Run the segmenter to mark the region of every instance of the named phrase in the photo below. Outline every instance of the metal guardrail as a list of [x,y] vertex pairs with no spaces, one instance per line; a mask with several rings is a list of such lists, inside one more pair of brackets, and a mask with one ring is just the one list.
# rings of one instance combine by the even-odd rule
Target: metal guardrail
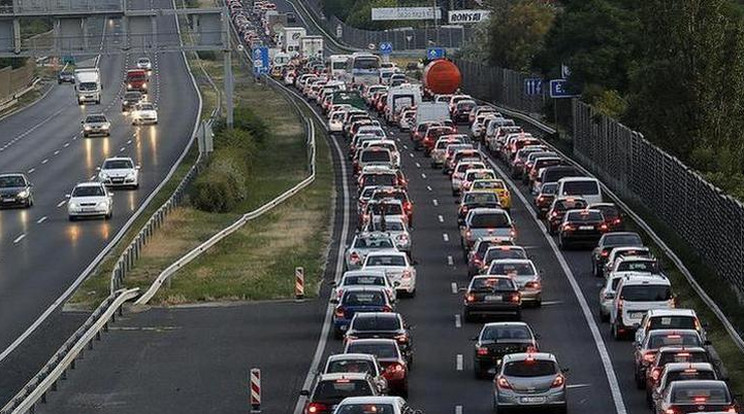
[[[111,273],[110,284],[110,291],[113,292],[123,287],[123,282],[128,272],[133,268],[136,261],[140,256],[144,246],[148,243],[155,233],[164,223],[167,216],[180,205],[184,198],[188,186],[197,176],[203,161],[203,156],[201,152],[197,159],[170,196],[152,215],[120,255]],[[220,112],[222,107],[221,91],[206,70],[197,54],[197,61],[204,76],[217,94],[216,106],[211,113],[209,119],[201,122],[195,133],[199,135],[199,131],[209,131]],[[176,16],[177,27],[180,34],[180,25]],[[189,149],[193,143],[193,136],[189,146]],[[184,61],[189,63],[184,55]]]
[[124,290],[120,290],[113,293],[105,300],[99,306],[90,316],[60,348],[37,374],[0,410],[0,414],[24,414],[28,412],[34,412],[35,406],[39,401],[46,402],[46,396],[47,392],[56,390],[58,381],[66,378],[68,369],[74,369],[77,358],[83,355],[85,348],[93,349],[94,340],[101,340],[101,330],[107,331],[109,322],[114,322],[118,311],[119,316],[123,315],[122,304],[138,295],[139,288]]
[[[744,353],[744,341],[739,333],[720,308],[715,302],[705,291],[679,257],[664,241],[642,217],[635,212],[614,192],[600,179],[602,191],[612,199],[620,208],[624,210],[639,227],[657,244],[664,254],[679,270],[695,292],[720,322],[740,352]],[[521,112],[513,110],[488,102],[504,114],[522,120],[547,133],[554,134],[555,129]],[[558,153],[569,162],[588,176],[595,177],[590,171],[549,143],[544,141],[554,151]]]

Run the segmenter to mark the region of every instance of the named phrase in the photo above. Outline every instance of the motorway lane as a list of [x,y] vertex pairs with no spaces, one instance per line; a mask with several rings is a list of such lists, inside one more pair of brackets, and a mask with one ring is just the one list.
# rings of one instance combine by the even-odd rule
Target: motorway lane
[[[36,205],[28,210],[0,210],[0,260],[4,265],[0,271],[0,351],[4,349],[28,328],[51,303],[60,296],[122,227],[127,220],[161,181],[181,154],[191,135],[199,108],[197,95],[180,53],[154,53],[149,56],[157,64],[150,98],[159,102],[160,125],[156,126],[132,127],[128,117],[120,112],[119,95],[123,90],[123,72],[139,54],[102,56],[101,65],[104,93],[102,104],[82,107],[76,105],[71,87],[59,87],[59,93],[68,92],[68,97],[61,111],[0,153],[0,161],[5,169],[27,171],[36,186]],[[115,190],[114,219],[107,221],[86,221],[71,223],[67,221],[65,196],[76,182],[89,180],[104,158],[116,155],[131,156],[142,166],[140,190]],[[80,138],[80,123],[85,111],[106,112],[113,124],[111,138]],[[161,16],[158,23],[163,30],[176,33],[174,17]],[[112,33],[121,29],[121,23],[114,19],[109,24]],[[170,7],[170,1],[152,2],[155,8]],[[120,44],[121,38],[111,35],[105,41]],[[16,387],[26,379],[18,378],[10,382]],[[49,355],[37,357],[38,364],[47,359]],[[11,387],[3,383],[4,397]],[[58,337],[59,345],[67,337]]]

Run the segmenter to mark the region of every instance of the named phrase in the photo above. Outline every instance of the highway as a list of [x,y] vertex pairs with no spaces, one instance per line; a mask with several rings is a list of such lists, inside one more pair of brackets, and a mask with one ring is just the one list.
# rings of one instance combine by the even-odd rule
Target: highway
[[[159,184],[182,154],[194,128],[199,109],[199,97],[180,53],[150,53],[154,68],[148,99],[158,104],[160,123],[155,126],[133,127],[128,115],[120,113],[120,97],[124,89],[124,69],[132,67],[139,53],[101,55],[100,66],[103,85],[103,97],[100,105],[77,106],[72,86],[58,85],[41,101],[27,109],[0,121],[0,129],[5,132],[0,140],[0,164],[3,172],[18,171],[27,173],[34,186],[35,205],[28,210],[8,209],[0,211],[0,355],[0,372],[34,372],[49,358],[50,354],[27,355],[30,345],[18,342],[45,313],[58,313],[55,303],[75,283]],[[141,167],[139,190],[114,190],[114,219],[68,222],[65,197],[77,182],[90,180],[96,173],[96,169],[105,158],[116,155],[132,157]],[[112,123],[112,135],[106,138],[82,138],[80,122],[85,114],[104,112]],[[108,49],[119,47],[123,41],[121,20],[117,19],[100,19],[99,32]],[[1,375],[0,380],[0,406],[28,379],[18,375]],[[45,341],[45,350],[55,350],[70,334],[56,330],[53,335],[34,334]],[[129,8],[171,8],[171,2],[164,0],[129,1]],[[158,26],[169,37],[177,36],[174,17],[160,16]],[[132,33],[150,31],[149,27],[134,27]],[[25,361],[19,368],[18,359]]]

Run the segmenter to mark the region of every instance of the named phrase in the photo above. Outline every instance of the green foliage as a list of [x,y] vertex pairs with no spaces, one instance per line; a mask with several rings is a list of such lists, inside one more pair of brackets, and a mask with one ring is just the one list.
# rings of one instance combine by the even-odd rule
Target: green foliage
[[379,7],[399,7],[422,6],[432,6],[431,0],[323,0],[323,10],[326,15],[334,15],[347,24],[353,27],[368,30],[382,30],[400,27],[406,27],[430,24],[432,22],[410,21],[371,21],[371,9]]
[[493,65],[525,71],[531,67],[534,56],[542,50],[547,35],[556,16],[556,9],[552,5],[540,0],[496,0],[494,6],[494,10],[489,25],[490,54],[489,59]]
[[602,114],[614,118],[620,118],[628,111],[628,102],[622,97],[618,91],[614,90],[607,90],[596,84],[586,85],[582,94],[582,100],[592,105]]

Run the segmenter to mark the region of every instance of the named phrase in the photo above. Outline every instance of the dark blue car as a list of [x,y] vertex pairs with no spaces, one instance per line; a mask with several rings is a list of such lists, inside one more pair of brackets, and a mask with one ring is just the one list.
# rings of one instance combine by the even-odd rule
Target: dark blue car
[[389,297],[383,287],[370,287],[350,287],[344,291],[342,297],[332,301],[337,303],[333,316],[334,332],[335,337],[339,339],[344,335],[355,313],[360,312],[393,312],[393,306],[389,299]]

